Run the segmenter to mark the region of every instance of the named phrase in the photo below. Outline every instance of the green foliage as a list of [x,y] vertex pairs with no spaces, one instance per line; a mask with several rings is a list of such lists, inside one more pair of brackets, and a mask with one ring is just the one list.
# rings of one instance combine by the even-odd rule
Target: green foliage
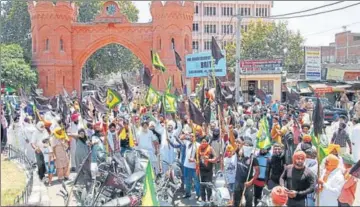
[[31,85],[35,84],[37,80],[37,76],[35,71],[31,69],[29,64],[25,62],[23,52],[23,50],[20,45],[14,44],[6,45],[1,43],[0,47],[1,51],[1,82],[8,86],[15,88],[20,88],[18,87],[27,88]]
[[[124,47],[120,45],[116,44],[110,44],[100,49],[93,54],[87,61],[84,66],[83,71],[83,80],[91,79],[95,78],[99,74],[109,74],[113,72],[123,71],[127,71],[136,70],[142,67],[142,63],[131,51]],[[91,22],[95,19],[96,15],[100,12],[104,1],[96,0],[91,0],[89,1],[81,1],[77,2],[79,9],[78,22]],[[139,11],[134,4],[130,1],[117,1],[122,13],[127,16],[128,20],[131,22],[138,22],[138,15]]]
[[[300,69],[303,63],[304,54],[303,51],[303,44],[304,40],[299,32],[295,33],[289,30],[286,22],[272,23],[267,23],[260,20],[256,21],[252,21],[248,26],[248,31],[241,31],[241,60],[272,59],[284,59],[284,70],[293,70]],[[235,56],[236,52],[236,43],[226,45],[227,65],[231,72],[235,68],[236,60]]]
[[24,52],[24,57],[26,62],[30,63],[32,55],[32,46],[31,48],[32,43],[30,29],[31,24],[26,1],[1,1],[1,6],[2,4],[1,11],[0,20],[1,24],[0,31],[1,29],[0,36],[0,40],[2,44],[19,44],[23,48]]

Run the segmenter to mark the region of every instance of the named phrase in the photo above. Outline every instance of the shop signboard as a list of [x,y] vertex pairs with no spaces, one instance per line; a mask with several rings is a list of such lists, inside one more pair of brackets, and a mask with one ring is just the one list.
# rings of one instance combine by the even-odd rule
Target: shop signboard
[[319,47],[306,47],[304,48],[305,56],[305,79],[308,80],[321,80],[321,48]]
[[326,79],[328,80],[332,80],[343,81],[344,77],[345,70],[341,69],[333,68],[328,68],[327,72],[327,76]]
[[212,56],[211,51],[206,51],[208,52],[203,52],[186,55],[186,77],[188,78],[201,77],[206,77],[214,71],[215,71],[215,76],[226,76],[226,58],[225,51],[221,51],[225,58],[220,59],[216,65],[214,60],[214,65],[212,68]]
[[242,74],[246,74],[267,73],[281,73],[283,65],[283,61],[280,59],[275,59],[273,60],[245,60],[240,62],[240,66]]

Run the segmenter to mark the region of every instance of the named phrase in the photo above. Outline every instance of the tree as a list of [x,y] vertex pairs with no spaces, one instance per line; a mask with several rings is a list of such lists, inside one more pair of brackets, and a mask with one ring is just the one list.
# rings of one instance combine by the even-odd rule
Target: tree
[[[99,74],[108,74],[119,71],[129,71],[138,69],[142,67],[142,63],[131,51],[124,47],[120,45],[116,44],[111,44],[99,49],[93,54],[87,61],[84,66],[83,71],[83,80],[91,79],[95,78]],[[84,1],[78,2],[79,9],[78,22],[92,22],[100,11],[102,7],[103,2],[99,0],[92,0],[90,1]],[[130,1],[117,1],[122,13],[127,16],[128,20],[131,22],[138,22],[138,15],[139,11],[134,4]]]
[[[284,70],[292,70],[295,68],[301,68],[303,61],[303,47],[302,47],[304,40],[299,32],[295,33],[291,31],[287,28],[287,22],[269,23],[260,20],[250,22],[247,31],[242,30],[241,49],[241,60],[272,59],[284,58]],[[236,61],[235,55],[236,53],[236,44],[234,43],[226,45],[227,62],[227,66],[232,72],[235,67]]]
[[37,75],[35,71],[31,69],[29,64],[25,62],[23,52],[22,46],[15,44],[6,45],[1,43],[0,47],[1,51],[1,82],[10,87],[15,88],[29,88],[28,86],[37,83]]
[[1,12],[0,19],[1,25],[0,30],[1,28],[0,38],[2,44],[19,44],[23,48],[25,61],[28,63],[30,63],[32,55],[32,51],[31,46],[32,44],[30,28],[31,27],[30,16],[28,12],[27,1],[1,1]]

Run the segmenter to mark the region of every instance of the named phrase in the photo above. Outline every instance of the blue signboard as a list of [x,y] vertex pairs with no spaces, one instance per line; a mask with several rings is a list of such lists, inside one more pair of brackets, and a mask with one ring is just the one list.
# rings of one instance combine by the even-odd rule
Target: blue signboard
[[226,76],[226,60],[225,51],[221,51],[225,58],[220,59],[216,65],[214,60],[214,65],[213,69],[211,66],[212,58],[211,51],[207,51],[207,52],[196,53],[194,54],[190,54],[186,56],[186,76],[187,78],[200,77],[207,77],[209,73],[211,74],[215,69],[215,75],[218,76]]

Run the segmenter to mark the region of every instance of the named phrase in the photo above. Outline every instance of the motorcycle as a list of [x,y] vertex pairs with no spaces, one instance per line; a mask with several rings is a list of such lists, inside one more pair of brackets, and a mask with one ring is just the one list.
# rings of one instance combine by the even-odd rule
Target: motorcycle
[[181,186],[181,177],[182,175],[181,166],[179,162],[175,162],[171,164],[163,160],[161,161],[169,166],[169,170],[162,175],[159,175],[155,182],[157,187],[157,193],[159,201],[162,205],[173,206],[175,205],[175,197],[177,193]]
[[212,189],[213,193],[212,199],[211,201],[204,204],[204,206],[227,206],[230,200],[230,194],[227,188],[225,187],[216,187],[213,183],[209,182],[200,182],[200,185],[202,185]]
[[271,195],[271,190],[270,190],[266,187],[264,187],[262,193],[262,198],[258,200],[259,202],[257,206],[260,207],[267,207],[274,206],[272,202]]
[[[82,206],[136,206],[141,205],[141,199],[143,195],[143,182],[145,175],[145,171],[148,161],[148,157],[144,151],[135,149],[124,153],[124,158],[117,154],[110,159],[105,161],[103,160],[98,162],[98,168],[96,176],[91,179],[87,179],[85,183],[74,183],[74,196],[78,204]],[[66,204],[68,204],[69,197],[69,193],[64,184],[63,188],[58,195],[63,197]],[[91,169],[85,169],[88,171]]]

